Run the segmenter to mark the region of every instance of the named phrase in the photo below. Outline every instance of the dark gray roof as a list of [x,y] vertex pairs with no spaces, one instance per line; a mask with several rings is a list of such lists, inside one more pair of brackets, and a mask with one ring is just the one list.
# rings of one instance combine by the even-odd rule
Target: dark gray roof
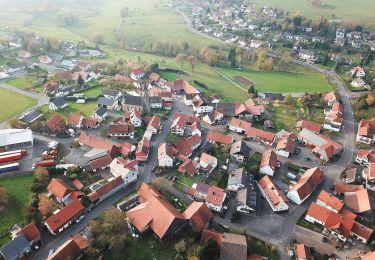
[[19,119],[20,120],[25,123],[28,124],[33,122],[44,114],[39,111],[35,110],[31,110],[21,116]]
[[107,109],[103,107],[99,107],[95,112],[98,116],[102,117],[104,114],[108,112],[108,109]]
[[111,106],[116,102],[118,101],[110,99],[109,98],[101,97],[100,97],[97,102],[100,105]]
[[235,107],[234,103],[228,102],[218,103],[217,108],[218,110],[222,110],[223,111],[223,115],[227,117],[235,116]]
[[0,253],[5,260],[14,260],[19,259],[18,254],[23,255],[27,251],[31,251],[31,249],[28,241],[25,236],[22,233],[21,235],[17,237],[1,248],[0,249]]
[[126,104],[131,105],[142,106],[143,104],[143,98],[140,96],[136,96],[129,95],[125,96],[123,103]]
[[65,99],[63,97],[59,97],[57,98],[52,101],[51,101],[55,106],[59,108],[60,107],[64,106],[66,103]]
[[103,92],[104,95],[113,96],[111,97],[116,97],[118,95],[119,91],[110,89],[104,89]]
[[157,96],[151,96],[153,97],[149,97],[149,102],[152,103],[162,103],[162,101],[161,97]]

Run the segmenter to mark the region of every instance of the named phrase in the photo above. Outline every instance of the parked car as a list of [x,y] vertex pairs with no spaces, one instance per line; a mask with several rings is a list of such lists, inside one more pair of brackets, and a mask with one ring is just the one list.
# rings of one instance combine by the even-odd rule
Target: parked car
[[304,160],[307,161],[311,161],[311,158],[309,157],[305,157]]
[[298,148],[297,147],[294,151],[294,154],[297,155],[299,154],[301,150]]

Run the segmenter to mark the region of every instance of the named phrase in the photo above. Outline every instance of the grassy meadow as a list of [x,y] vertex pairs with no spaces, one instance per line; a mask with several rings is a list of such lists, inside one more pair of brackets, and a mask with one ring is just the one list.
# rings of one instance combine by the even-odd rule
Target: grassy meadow
[[[27,202],[29,198],[30,191],[30,187],[32,183],[33,179],[33,175],[29,175],[25,176],[0,179],[0,186],[6,188],[9,196],[9,200],[8,205],[5,212],[0,212],[0,235],[2,235],[8,231],[13,225],[17,223],[21,224],[24,220],[24,209]],[[0,238],[0,246],[7,242],[10,238],[9,236],[5,236]]]
[[91,117],[92,112],[94,111],[97,106],[96,102],[88,102],[84,104],[79,104],[72,102],[68,101],[68,107],[65,108],[59,111],[52,111],[48,108],[48,104],[41,107],[41,111],[45,114],[44,115],[47,119],[51,118],[54,114],[59,114],[65,119],[67,119],[70,113],[75,113],[79,112],[83,114],[86,117]]
[[255,4],[257,7],[270,6],[281,7],[282,9],[291,13],[297,13],[313,19],[320,16],[323,16],[329,19],[334,16],[346,22],[353,22],[358,23],[368,29],[371,30],[375,29],[375,21],[374,17],[375,1],[371,0],[356,1],[352,0],[329,0],[321,1],[325,4],[321,7],[316,7],[311,4],[311,1],[307,0],[252,0],[251,2]]
[[[3,121],[11,118],[16,116],[20,114],[26,110],[36,105],[38,103],[35,99],[19,94],[9,90],[0,88],[0,122],[4,122]],[[11,108],[13,109],[8,109]]]

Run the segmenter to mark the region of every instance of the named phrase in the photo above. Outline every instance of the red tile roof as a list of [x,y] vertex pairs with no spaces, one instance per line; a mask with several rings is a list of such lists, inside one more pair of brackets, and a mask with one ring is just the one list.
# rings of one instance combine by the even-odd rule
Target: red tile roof
[[286,197],[276,186],[266,174],[262,179],[260,179],[258,183],[273,205],[273,207],[277,207],[281,204],[286,203],[288,203],[288,199]]
[[26,238],[29,242],[34,241],[41,239],[41,235],[40,232],[34,223],[31,223],[27,225],[21,230],[21,232]]
[[130,124],[110,124],[108,128],[108,134],[129,134],[134,133],[134,125]]
[[51,131],[56,133],[63,130],[66,126],[65,121],[59,114],[55,114],[53,117],[46,121],[46,123],[45,123],[47,126]]
[[225,191],[222,189],[218,187],[214,186],[210,186],[208,190],[206,199],[204,200],[208,203],[210,203],[217,206],[221,206],[224,201],[225,195]]
[[368,158],[368,161],[372,163],[375,163],[375,151],[371,149],[366,150],[362,149],[358,151],[357,156],[361,158],[365,158],[364,157]]
[[192,160],[188,159],[190,160],[187,160],[178,167],[178,171],[184,174],[189,174],[190,176],[194,175],[198,173],[198,163],[196,161]]
[[74,201],[66,206],[58,212],[46,220],[45,223],[50,227],[53,232],[55,232],[63,226],[68,222],[76,217],[77,217],[84,212],[85,208],[79,200],[74,200]]
[[276,170],[278,161],[277,162],[277,157],[276,153],[272,150],[270,149],[263,153],[263,154],[260,166],[261,168],[266,166],[270,166],[273,170],[274,171]]
[[215,240],[220,248],[222,244],[223,236],[224,235],[216,231],[208,229],[203,229],[201,237],[201,243],[204,243],[206,240],[211,239]]
[[296,247],[296,258],[299,259],[313,260],[313,258],[311,256],[310,248],[307,247],[303,244],[297,244]]
[[129,210],[127,213],[128,216],[133,225],[141,232],[145,230],[148,225],[154,233],[161,239],[165,236],[166,233],[175,222],[177,219],[185,221],[185,217],[174,208],[161,194],[148,184],[144,183],[140,186],[139,192],[140,200],[141,204]]
[[291,191],[296,191],[299,196],[300,200],[302,201],[310,195],[317,186],[323,182],[324,177],[324,173],[319,167],[315,167],[315,168],[308,169],[301,177],[297,184],[293,186],[290,190]]
[[232,117],[229,123],[229,125],[239,128],[243,129],[246,132],[251,128],[252,124],[252,123],[236,118]]
[[77,125],[81,122],[81,118],[84,117],[79,113],[70,113],[68,117],[68,124],[71,125]]
[[337,198],[331,194],[327,192],[324,190],[322,190],[317,199],[318,200],[319,200],[328,206],[338,211],[339,211],[343,208],[344,204]]
[[285,136],[286,137],[281,138],[277,145],[276,149],[279,150],[283,150],[289,152],[289,153],[293,153],[296,146],[296,143],[294,139],[290,138]]
[[226,145],[230,145],[233,141],[233,137],[231,135],[227,135],[216,132],[210,131],[208,132],[207,133],[207,140],[212,141],[217,143],[221,143]]
[[356,213],[361,213],[366,212],[371,210],[370,200],[369,199],[369,195],[367,191],[367,189],[360,189],[362,190],[358,190],[351,192],[345,192],[344,195],[344,199],[345,205],[346,205]]
[[77,234],[62,245],[50,256],[46,259],[49,260],[60,260],[73,259],[77,259],[81,254],[84,249],[89,246],[89,241],[85,238],[78,234]]
[[259,129],[252,127],[250,127],[246,132],[247,137],[255,138],[258,139],[263,140],[269,142],[273,142],[275,136],[273,133],[269,132]]
[[93,170],[106,167],[112,162],[112,157],[109,155],[108,155],[92,160],[88,163],[89,169],[89,170]]
[[202,202],[198,202],[195,201],[184,211],[183,215],[186,219],[190,220],[196,229],[200,231],[205,228],[208,223],[210,222],[213,217],[213,215],[210,209]]
[[62,199],[74,190],[74,189],[64,181],[62,179],[52,178],[51,182],[50,183],[47,188],[50,193],[54,196],[59,199]]
[[345,184],[339,181],[336,181],[335,183],[334,192],[341,194],[345,193],[346,192],[353,192],[357,190],[364,189],[363,185],[355,185]]
[[298,121],[296,127],[302,129],[304,128],[316,133],[319,133],[321,129],[321,125],[318,123],[306,120],[300,120],[302,121]]
[[121,176],[120,176],[105,184],[101,187],[95,191],[89,194],[88,196],[91,201],[95,201],[100,198],[102,197],[117,187],[121,185],[123,185],[123,180]]

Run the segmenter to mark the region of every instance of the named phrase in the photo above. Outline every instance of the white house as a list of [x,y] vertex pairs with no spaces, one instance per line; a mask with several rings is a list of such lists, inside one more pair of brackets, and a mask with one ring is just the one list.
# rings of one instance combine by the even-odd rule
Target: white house
[[55,111],[61,110],[62,109],[68,106],[68,103],[65,102],[64,98],[60,97],[55,99],[51,101],[50,101],[49,105],[49,109]]
[[138,161],[134,160],[130,161],[123,159],[125,158],[118,157],[120,158],[116,158],[110,163],[109,167],[112,175],[116,178],[120,176],[121,176],[124,182],[124,186],[137,181],[138,175]]
[[292,201],[298,205],[302,204],[312,193],[323,181],[324,179],[324,173],[320,168],[316,167],[314,168],[308,169],[301,177],[297,184],[292,187],[288,192],[287,194],[287,198]]
[[285,135],[278,143],[276,149],[276,154],[284,157],[289,158],[293,153],[296,146],[296,144],[295,140],[286,136]]
[[228,179],[227,186],[226,190],[231,191],[237,191],[240,189],[245,187],[244,178],[244,168],[239,168],[233,171],[234,172],[229,173]]
[[263,196],[267,201],[270,206],[274,212],[283,212],[288,211],[289,207],[287,203],[288,203],[288,199],[286,197],[275,185],[267,175],[266,175],[258,182],[258,186]]
[[260,166],[260,170],[259,170],[261,174],[270,175],[268,176],[273,176],[277,168],[278,160],[277,162],[277,157],[276,153],[272,150],[269,150],[265,152],[264,151]]
[[201,168],[207,172],[210,173],[217,167],[217,158],[213,156],[203,152],[201,155],[199,162]]
[[174,163],[174,152],[173,148],[165,143],[161,143],[158,148],[158,163],[159,167],[173,167]]

